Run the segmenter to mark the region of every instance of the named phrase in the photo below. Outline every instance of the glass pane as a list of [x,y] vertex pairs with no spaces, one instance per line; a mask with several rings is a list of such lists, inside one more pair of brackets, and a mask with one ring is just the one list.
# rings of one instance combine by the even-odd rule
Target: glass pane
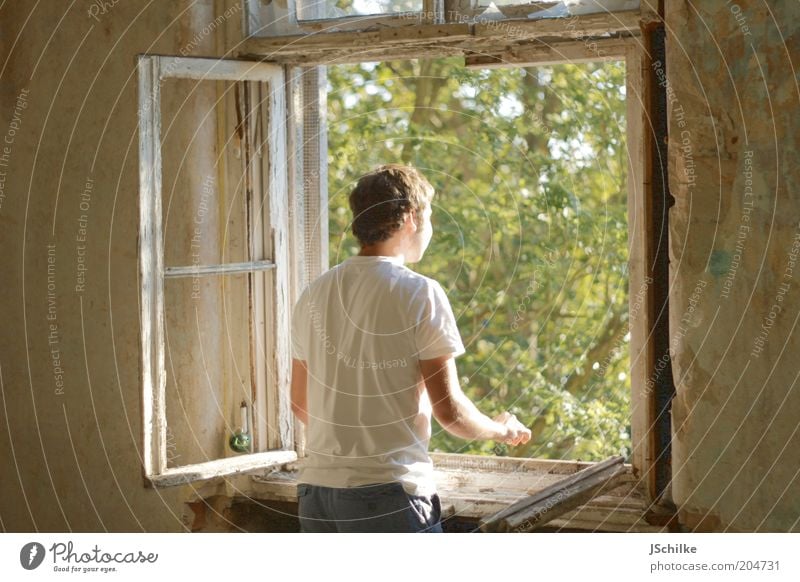
[[203,265],[248,261],[245,183],[243,179],[243,133],[237,130],[238,119],[243,118],[240,92],[246,84],[226,81],[166,78],[162,83],[161,115],[162,179],[162,212],[165,254],[165,267]]
[[[252,402],[251,356],[249,334],[248,274],[226,276],[171,279],[165,280],[165,305],[166,319],[165,342],[167,442],[168,467],[182,466],[239,455],[230,446],[229,440],[241,426],[241,401]],[[263,283],[264,272],[252,275]],[[252,415],[247,421],[252,435]]]
[[640,0],[567,0],[563,2],[526,2],[518,0],[480,0],[472,3],[473,8],[459,8],[460,15],[467,17],[473,16],[478,19],[499,17],[512,18],[556,18],[574,16],[596,13],[605,13],[626,10],[634,10],[639,8]]
[[417,0],[312,0],[306,1],[298,0],[298,12],[300,19],[328,18],[336,18],[350,16],[386,14],[410,12],[418,12],[423,10],[423,0]]

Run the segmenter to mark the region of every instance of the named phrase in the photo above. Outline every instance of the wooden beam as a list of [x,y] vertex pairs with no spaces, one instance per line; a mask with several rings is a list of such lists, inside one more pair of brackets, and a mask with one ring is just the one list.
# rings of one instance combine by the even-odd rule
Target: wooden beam
[[139,249],[141,345],[141,392],[143,420],[143,471],[145,477],[162,470],[167,466],[166,449],[166,419],[164,411],[164,394],[166,379],[164,364],[163,243],[161,193],[162,183],[161,162],[160,71],[160,60],[155,57],[141,55],[138,59],[139,89],[138,93],[139,121]]
[[396,28],[390,28],[373,31],[339,31],[315,34],[295,35],[267,38],[250,38],[244,42],[244,52],[262,55],[266,57],[280,53],[292,54],[301,53],[308,50],[331,50],[348,48],[356,50],[360,47],[378,47],[382,45],[393,45],[414,43],[422,39],[442,41],[450,41],[468,38],[471,36],[471,25],[464,23],[446,23],[444,24],[420,24]]
[[602,471],[611,466],[622,465],[622,457],[618,456],[609,459],[600,463],[594,463],[564,479],[562,479],[539,491],[536,494],[520,500],[492,517],[499,520],[526,507],[535,503],[540,499],[548,496],[552,493],[560,491],[586,479],[591,476]]
[[525,19],[508,19],[482,22],[474,24],[474,36],[479,37],[495,37],[500,36],[515,39],[564,38],[574,39],[592,37],[617,33],[638,33],[640,26],[640,10],[635,10],[615,12],[605,12],[559,18]]
[[481,530],[488,532],[530,531],[583,504],[592,498],[602,489],[610,490],[620,484],[620,480],[625,472],[622,456],[617,456],[583,470],[544,489],[533,495],[519,501],[481,521]]
[[470,68],[481,68],[492,69],[508,67],[520,67],[550,65],[554,64],[605,61],[616,60],[624,60],[630,43],[635,41],[628,39],[611,38],[586,41],[561,41],[554,43],[537,42],[533,44],[517,45],[509,47],[503,51],[489,54],[473,54],[465,56],[465,67]]
[[[302,69],[298,67],[287,67],[286,71],[287,161],[289,236],[289,252],[291,269],[290,278],[290,305],[295,305],[305,285],[305,266],[306,262],[305,241],[304,168],[304,159],[303,152],[306,145],[303,136],[303,82]],[[305,427],[301,421],[294,421],[294,448],[300,458],[304,457],[306,440]]]
[[280,70],[275,64],[242,60],[211,58],[159,56],[159,79],[172,78],[202,80],[263,81],[281,74]]
[[200,480],[204,480],[233,475],[256,470],[263,470],[297,460],[297,455],[295,451],[282,450],[248,454],[237,457],[218,459],[191,465],[167,469],[160,474],[148,477],[154,486],[160,487],[175,486]]
[[284,70],[279,67],[280,77],[269,84],[267,131],[268,155],[266,160],[267,202],[270,231],[266,234],[273,259],[277,266],[270,290],[269,304],[273,310],[271,320],[273,338],[274,354],[267,354],[271,359],[273,393],[269,399],[275,404],[277,425],[273,425],[276,430],[282,448],[293,448],[294,419],[290,402],[291,357],[290,330],[290,313],[293,306],[290,302],[289,289],[291,270],[289,260],[289,218],[288,177],[286,163],[288,156],[286,149],[286,100]]
[[408,26],[356,31],[340,31],[266,38],[250,37],[243,43],[241,57],[294,64],[327,64],[405,58],[428,58],[475,53],[497,52],[508,46],[539,40],[551,41],[636,36],[640,33],[640,11],[633,11],[579,15],[566,18],[535,19],[519,18],[474,23],[464,22],[452,22],[437,24],[416,24]]
[[537,474],[572,475],[584,469],[593,467],[596,463],[581,461],[554,459],[522,458],[503,456],[432,452],[429,455],[436,469],[447,470],[463,470],[480,474],[494,472],[520,474],[533,473]]
[[626,133],[628,174],[627,172],[628,224],[629,306],[631,398],[631,439],[632,443],[631,462],[636,473],[647,480],[653,479],[649,470],[652,460],[652,445],[650,439],[652,390],[647,389],[652,362],[652,347],[650,339],[650,290],[653,281],[650,275],[648,259],[648,217],[650,212],[650,203],[647,195],[650,176],[647,170],[645,127],[649,126],[644,80],[647,70],[645,60],[647,51],[638,39],[630,44],[626,58]]

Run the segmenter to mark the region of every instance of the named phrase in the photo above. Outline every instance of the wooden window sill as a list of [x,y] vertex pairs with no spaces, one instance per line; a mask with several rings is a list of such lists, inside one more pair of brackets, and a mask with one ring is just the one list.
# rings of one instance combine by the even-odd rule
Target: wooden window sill
[[[491,515],[517,501],[594,464],[585,462],[470,455],[446,453],[432,453],[438,492],[442,502],[444,517],[457,515],[461,518],[478,520]],[[624,465],[626,472],[621,484],[607,492],[549,522],[546,527],[597,531],[624,532],[657,532],[668,531],[665,527],[648,523],[646,516],[650,505],[630,465]],[[296,463],[287,463],[278,470],[260,470],[207,482],[203,487],[192,487],[193,499],[222,494],[240,498],[249,498],[271,501],[296,502]]]

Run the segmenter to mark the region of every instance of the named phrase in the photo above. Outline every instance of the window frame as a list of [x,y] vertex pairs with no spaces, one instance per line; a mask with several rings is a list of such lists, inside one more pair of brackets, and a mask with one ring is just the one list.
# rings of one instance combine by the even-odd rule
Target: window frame
[[[496,22],[471,24],[457,23],[434,27],[421,25],[386,34],[374,31],[346,32],[337,31],[287,38],[250,38],[244,44],[242,53],[252,58],[263,58],[292,67],[388,60],[395,54],[397,59],[426,58],[453,54],[454,46],[464,54],[466,67],[529,66],[607,60],[624,60],[626,68],[626,133],[628,156],[629,289],[631,370],[631,463],[626,466],[639,481],[651,501],[661,496],[655,477],[657,464],[670,462],[656,454],[654,427],[656,417],[654,392],[646,388],[652,378],[655,363],[653,333],[659,314],[656,308],[653,280],[653,255],[656,244],[648,231],[652,226],[652,162],[648,156],[652,138],[646,131],[650,124],[649,100],[653,89],[648,83],[649,68],[648,51],[641,29],[661,19],[643,3],[641,10],[531,21],[507,20]],[[423,37],[428,45],[423,49],[413,47]],[[479,39],[481,50],[472,50],[471,41]],[[440,48],[431,48],[437,40]]]
[[[515,20],[481,23],[452,22],[459,0],[445,0],[446,20],[445,24],[427,24],[362,31],[298,27],[291,14],[288,26],[270,36],[254,36],[251,27],[235,58],[280,63],[287,71],[290,113],[288,117],[290,188],[293,204],[306,189],[302,171],[295,170],[307,147],[297,126],[315,115],[303,110],[306,104],[292,102],[297,90],[289,72],[304,69],[323,69],[320,65],[463,54],[468,65],[492,65],[479,59],[491,58],[495,64],[537,65],[579,60],[596,40],[596,47],[622,41],[625,45],[628,105],[626,115],[629,162],[628,182],[629,230],[630,294],[632,298],[639,283],[645,284],[646,293],[631,331],[632,425],[633,462],[628,466],[630,482],[646,499],[643,509],[649,517],[661,494],[656,482],[656,466],[669,464],[656,447],[654,426],[659,416],[653,391],[644,389],[654,372],[655,356],[653,334],[663,306],[659,297],[666,297],[666,288],[654,293],[652,279],[655,248],[666,241],[653,236],[653,181],[659,177],[652,155],[652,95],[660,90],[653,84],[648,30],[664,25],[651,0],[643,0],[640,10],[557,19],[537,20]],[[456,479],[467,467],[478,483],[491,484],[492,471],[517,472],[529,466],[532,479],[538,482],[543,472],[571,472],[586,463],[431,453],[437,471],[442,471],[446,480]],[[262,471],[259,465],[234,478],[235,486],[255,497],[295,500],[291,473],[296,463],[288,462],[283,468],[288,471]],[[295,271],[289,293],[294,297],[303,280],[298,260],[305,261],[303,245],[293,243],[292,262]],[[471,500],[456,500],[456,508],[480,515],[484,510]],[[304,426],[297,422],[295,436],[298,453],[302,456]],[[324,100],[315,113],[324,132]],[[294,241],[305,226],[297,223],[291,227]],[[324,183],[309,194],[317,197],[325,188]],[[324,157],[325,146],[315,142],[319,155]],[[326,241],[311,241],[322,248]],[[666,513],[655,517],[664,520]]]
[[[276,466],[297,460],[289,395],[290,366],[289,351],[289,298],[287,290],[291,269],[288,245],[288,208],[286,158],[286,110],[283,67],[256,61],[139,54],[137,65],[139,80],[139,241],[141,373],[143,477],[147,486],[169,486]],[[269,89],[269,100],[259,113],[266,126],[266,153],[248,139],[243,142],[244,160],[263,158],[259,163],[249,163],[243,170],[250,185],[258,192],[266,185],[265,205],[257,196],[251,197],[250,216],[262,215],[250,235],[250,254],[270,253],[272,258],[202,267],[165,268],[162,218],[162,171],[160,106],[162,81],[166,78],[266,83]],[[273,280],[262,287],[250,279],[250,327],[251,363],[260,378],[256,383],[250,419],[265,419],[258,427],[251,425],[259,451],[177,467],[168,467],[168,447],[166,407],[165,328],[164,281],[168,276],[224,276],[228,273],[267,271]],[[270,421],[277,429],[271,437],[266,434]],[[268,168],[263,167],[265,153]]]
[[583,41],[563,43],[563,46],[537,46],[525,51],[517,51],[513,54],[479,55],[465,59],[467,68],[501,68],[604,61],[624,61],[626,70],[626,146],[628,157],[627,197],[628,209],[628,253],[630,333],[631,421],[632,470],[649,480],[652,472],[646,469],[653,459],[650,451],[652,432],[651,404],[647,387],[653,362],[651,309],[652,301],[652,271],[649,259],[648,216],[650,209],[647,195],[649,190],[645,175],[647,166],[644,129],[648,118],[647,114],[643,62],[645,50],[639,39],[609,39],[587,43]]

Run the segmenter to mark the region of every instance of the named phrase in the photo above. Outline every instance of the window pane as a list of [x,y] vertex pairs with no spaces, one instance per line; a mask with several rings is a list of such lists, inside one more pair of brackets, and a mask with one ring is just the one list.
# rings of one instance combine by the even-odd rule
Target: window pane
[[[166,331],[165,336],[167,447],[168,468],[238,455],[229,447],[229,439],[241,424],[240,406],[242,401],[252,402],[248,306],[248,274],[230,276],[166,279],[165,284]],[[252,275],[263,282],[264,273]],[[252,437],[252,416],[248,421]]]
[[[242,136],[235,131],[237,114],[237,93],[234,82],[167,78],[162,82],[161,126],[162,168],[162,196],[165,266],[194,266],[247,261],[246,203],[244,184],[241,178]],[[228,134],[224,134],[224,121],[228,122]]]
[[423,9],[423,0],[326,0],[322,1],[312,0],[306,2],[298,0],[300,19],[327,18],[335,18],[348,16],[417,12]]

